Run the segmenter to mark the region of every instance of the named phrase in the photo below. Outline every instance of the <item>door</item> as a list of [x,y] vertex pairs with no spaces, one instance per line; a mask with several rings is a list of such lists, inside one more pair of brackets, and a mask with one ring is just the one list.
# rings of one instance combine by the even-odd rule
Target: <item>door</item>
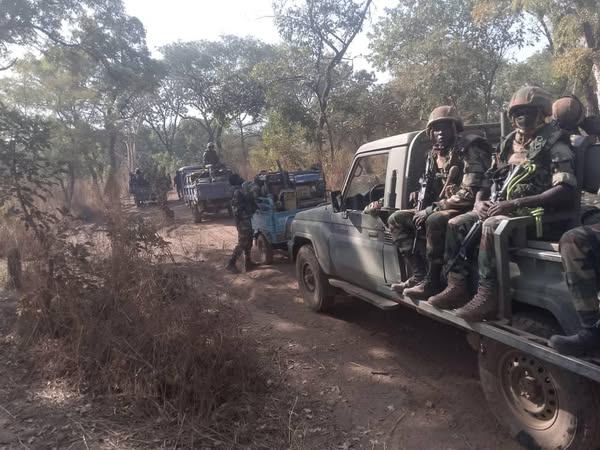
[[384,225],[380,217],[362,213],[363,209],[372,201],[380,199],[384,197],[388,157],[388,151],[365,155],[355,159],[351,173],[342,195],[341,211],[332,215],[332,232],[330,245],[333,273],[339,278],[368,289],[375,290],[385,283],[384,277],[383,258]]

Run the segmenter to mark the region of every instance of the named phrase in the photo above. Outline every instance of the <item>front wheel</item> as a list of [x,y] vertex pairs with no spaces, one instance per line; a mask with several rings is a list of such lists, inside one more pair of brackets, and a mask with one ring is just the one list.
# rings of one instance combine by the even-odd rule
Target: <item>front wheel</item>
[[323,272],[317,259],[312,245],[305,245],[300,248],[297,256],[296,267],[296,271],[299,288],[305,301],[311,309],[317,312],[325,312],[333,303],[334,295],[324,272]]
[[[597,387],[590,381],[549,364],[521,351],[489,339],[483,339],[479,356],[479,368],[482,387],[490,407],[498,419],[521,444],[528,448],[537,448],[545,450],[582,450],[596,448],[600,443],[600,428],[597,417],[598,403]],[[542,317],[522,316],[513,317],[513,326],[527,332],[540,336],[547,337],[558,331],[556,325]]]
[[258,253],[259,261],[261,264],[270,265],[273,263],[273,250],[272,246],[263,234],[259,234],[256,240],[256,242]]

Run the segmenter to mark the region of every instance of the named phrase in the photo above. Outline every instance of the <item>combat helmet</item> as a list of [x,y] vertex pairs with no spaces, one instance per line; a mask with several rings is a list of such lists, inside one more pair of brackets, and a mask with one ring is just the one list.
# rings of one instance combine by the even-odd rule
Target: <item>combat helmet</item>
[[544,116],[550,116],[552,113],[552,97],[550,93],[540,87],[532,86],[525,86],[516,91],[512,97],[507,110],[510,118],[515,108],[522,106],[532,106],[541,111]]
[[427,135],[430,136],[431,134],[431,127],[436,123],[444,121],[453,121],[455,124],[457,132],[462,132],[464,129],[464,124],[455,107],[451,106],[439,106],[434,109],[431,113],[428,120],[426,128]]
[[215,146],[214,142],[208,142],[206,146],[207,151],[209,149],[214,149],[215,147]]
[[554,102],[552,106],[552,115],[562,129],[567,130],[575,130],[581,125],[585,118],[585,114],[584,107],[580,100],[574,95],[562,96]]

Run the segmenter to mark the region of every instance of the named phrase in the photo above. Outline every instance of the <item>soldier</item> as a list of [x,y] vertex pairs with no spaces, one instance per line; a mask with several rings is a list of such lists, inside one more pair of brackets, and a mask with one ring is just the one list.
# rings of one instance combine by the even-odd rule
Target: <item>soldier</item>
[[229,261],[226,266],[226,270],[233,273],[240,273],[236,265],[236,261],[242,253],[245,255],[245,270],[249,271],[259,266],[251,260],[251,251],[253,243],[253,230],[251,220],[254,213],[257,209],[254,190],[254,184],[250,182],[246,182],[237,174],[232,174],[229,178],[229,182],[234,188],[232,204],[238,236],[238,242]]
[[203,156],[203,162],[205,166],[208,165],[218,165],[220,164],[220,160],[218,155],[215,149],[215,145],[213,142],[209,142],[207,145],[206,149]]
[[577,334],[570,336],[552,336],[549,345],[562,354],[574,356],[579,356],[595,350],[600,350],[600,317],[598,295],[600,288],[600,223],[574,228],[564,234],[560,241],[559,251],[561,255],[567,283],[582,325],[581,329]]
[[552,117],[557,122],[558,126],[570,134],[576,135],[580,134],[580,128],[586,117],[584,107],[580,100],[574,95],[562,96],[554,102],[552,106]]
[[[431,192],[426,193],[431,204],[418,212],[414,209],[397,211],[389,217],[388,223],[394,243],[397,247],[400,254],[407,258],[412,267],[413,275],[405,282],[391,285],[392,289],[416,299],[425,299],[442,289],[440,277],[443,264],[445,235],[448,219],[472,209],[476,195],[485,179],[485,173],[491,161],[491,148],[484,138],[474,135],[460,135],[464,130],[463,122],[453,106],[441,106],[433,109],[426,127],[426,132],[433,144],[432,150],[427,156],[430,160],[429,174],[423,175],[432,177]],[[367,206],[364,212],[374,214],[381,208],[383,202],[379,201]],[[424,232],[416,231],[422,227]]]
[[428,303],[442,309],[452,309],[461,307],[457,312],[458,316],[470,322],[493,318],[497,309],[498,289],[493,238],[494,231],[500,223],[510,215],[517,216],[530,215],[535,207],[553,210],[569,207],[573,200],[577,184],[574,172],[574,156],[568,144],[569,136],[554,124],[546,124],[545,120],[552,112],[551,95],[539,87],[523,87],[514,94],[509,105],[509,114],[515,130],[504,139],[500,146],[498,155],[490,173],[495,173],[496,183],[505,181],[508,175],[508,168],[518,166],[526,175],[515,180],[508,199],[492,203],[489,199],[490,192],[487,188],[478,193],[473,211],[451,219],[448,225],[446,241],[446,261],[458,253],[461,243],[471,228],[479,219],[483,221],[478,260],[479,282],[476,295],[469,301],[466,279],[468,272],[468,262],[458,259],[450,270],[447,288],[441,293],[430,298]]

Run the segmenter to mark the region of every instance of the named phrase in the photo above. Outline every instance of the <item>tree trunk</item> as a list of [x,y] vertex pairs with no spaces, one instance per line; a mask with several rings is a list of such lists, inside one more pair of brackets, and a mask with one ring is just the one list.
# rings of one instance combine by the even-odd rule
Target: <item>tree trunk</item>
[[20,290],[22,287],[22,267],[21,254],[17,248],[12,248],[14,249],[9,250],[7,257],[7,273],[8,271],[7,289],[11,289]]

